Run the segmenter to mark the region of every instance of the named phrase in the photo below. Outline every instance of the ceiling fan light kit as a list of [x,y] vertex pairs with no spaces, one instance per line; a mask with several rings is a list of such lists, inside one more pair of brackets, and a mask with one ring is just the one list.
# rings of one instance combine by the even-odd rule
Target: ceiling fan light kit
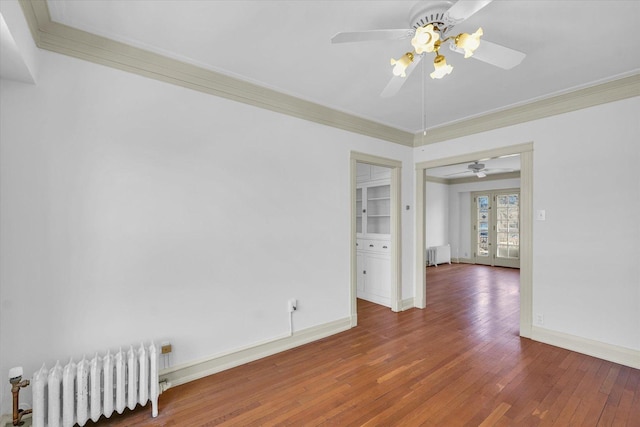
[[[434,60],[434,71],[429,75],[433,79],[439,79],[451,73],[453,66],[447,65],[445,56],[439,53],[439,49],[442,43],[447,41],[452,40],[456,47],[464,51],[464,58],[471,57],[480,44],[480,37],[484,34],[481,27],[474,34],[461,33],[454,37],[447,37],[440,40],[439,28],[430,23],[425,26],[416,28],[416,34],[411,43],[414,48],[416,55],[423,55],[427,52],[435,52],[436,56]],[[403,73],[401,77],[407,76]],[[392,58],[392,60],[392,66],[394,63]]]
[[[412,28],[347,32],[338,33],[332,39],[332,43],[357,42],[375,40],[400,40],[411,38],[411,44],[414,50],[397,59],[391,59],[394,76],[380,96],[387,97],[392,96],[399,91],[407,77],[427,53],[435,52],[434,71],[429,75],[434,79],[439,79],[451,73],[453,66],[446,64],[446,58],[439,51],[442,44],[448,41],[450,49],[457,53],[464,54],[464,58],[474,57],[479,60],[505,69],[509,69],[519,64],[524,58],[525,54],[503,46],[480,39],[484,30],[480,28],[473,34],[464,33],[448,36],[454,26],[467,19],[493,0],[458,0],[457,2],[443,1],[417,3],[412,10],[410,22]],[[477,55],[476,50],[481,48]]]

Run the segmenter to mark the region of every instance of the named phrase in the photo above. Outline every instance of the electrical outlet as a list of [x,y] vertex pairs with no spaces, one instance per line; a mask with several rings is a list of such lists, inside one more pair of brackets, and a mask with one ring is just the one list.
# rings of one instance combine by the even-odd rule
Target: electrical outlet
[[161,347],[161,354],[168,354],[172,352],[172,345],[170,344],[163,344]]
[[288,301],[288,312],[291,313],[292,313],[297,310],[297,300],[293,298]]
[[543,325],[544,323],[544,318],[543,314],[536,314],[535,319],[537,325]]

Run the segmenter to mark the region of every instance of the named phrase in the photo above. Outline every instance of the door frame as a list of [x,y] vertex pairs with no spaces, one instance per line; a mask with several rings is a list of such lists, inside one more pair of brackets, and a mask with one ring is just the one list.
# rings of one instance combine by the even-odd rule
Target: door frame
[[532,328],[532,301],[533,273],[532,269],[533,249],[532,237],[533,231],[533,142],[529,142],[450,157],[416,163],[415,167],[416,175],[415,205],[416,209],[416,227],[415,270],[414,307],[421,308],[426,308],[426,290],[427,282],[424,265],[425,253],[425,169],[474,161],[480,158],[495,157],[512,154],[520,154],[521,171],[520,200],[521,229],[520,233],[520,336],[531,338]]
[[402,162],[397,160],[372,155],[351,150],[350,157],[350,273],[350,314],[352,327],[357,326],[357,277],[356,244],[357,237],[356,228],[356,174],[357,162],[391,168],[390,191],[390,231],[391,251],[390,255],[391,283],[391,310],[397,312],[401,310],[401,203],[401,172]]

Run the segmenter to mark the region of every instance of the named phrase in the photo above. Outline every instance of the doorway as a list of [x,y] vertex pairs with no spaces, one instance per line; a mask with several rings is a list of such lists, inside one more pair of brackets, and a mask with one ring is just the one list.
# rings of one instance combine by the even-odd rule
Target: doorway
[[[366,279],[370,279],[371,284],[370,288],[380,293],[381,282],[375,276],[386,275],[390,277],[385,290],[388,294],[388,306],[394,311],[400,311],[401,307],[400,212],[400,187],[401,161],[355,152],[351,152],[350,164],[351,230],[350,234],[351,248],[350,253],[351,277],[350,291],[351,323],[352,327],[357,325],[357,305],[358,287],[362,287],[365,276],[359,269],[365,261],[363,252],[358,251],[358,245],[365,241],[374,246],[369,257],[369,261],[373,269],[360,269],[367,272]],[[381,185],[381,181],[374,179],[372,184],[364,186],[358,178],[358,164],[371,166],[368,168],[360,167],[361,178],[367,168],[374,175],[390,171],[388,181]],[[382,255],[389,261],[384,268],[381,258]],[[379,174],[373,178],[380,178]],[[364,232],[371,232],[365,236]],[[363,209],[368,211],[363,213]]]
[[513,154],[519,154],[521,167],[520,204],[520,309],[520,336],[531,337],[532,323],[532,225],[533,170],[533,142],[497,148],[479,152],[464,154],[452,157],[416,163],[415,197],[416,203],[416,244],[414,306],[420,308],[426,308],[426,293],[427,279],[424,273],[425,241],[425,169],[476,161],[477,159],[498,157]]

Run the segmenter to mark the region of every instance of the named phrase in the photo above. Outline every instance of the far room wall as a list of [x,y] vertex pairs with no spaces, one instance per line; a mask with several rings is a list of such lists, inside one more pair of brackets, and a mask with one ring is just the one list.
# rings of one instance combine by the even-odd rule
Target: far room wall
[[426,247],[446,245],[450,243],[450,227],[449,222],[450,214],[449,185],[442,183],[427,181],[425,185],[425,243]]

